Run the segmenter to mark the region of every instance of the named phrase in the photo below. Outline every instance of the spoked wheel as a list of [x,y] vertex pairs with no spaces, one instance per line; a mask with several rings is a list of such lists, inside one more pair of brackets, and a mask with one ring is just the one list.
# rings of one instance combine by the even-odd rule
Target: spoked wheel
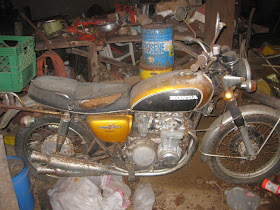
[[[234,157],[248,157],[247,152],[238,130],[232,123],[227,123],[218,135],[217,133],[214,140],[210,144],[209,150],[211,154],[216,154],[225,157],[210,157],[208,163],[211,169],[215,174],[226,182],[238,184],[259,182],[275,173],[279,170],[280,162],[280,126],[278,125],[260,152],[254,160],[248,160],[236,158]],[[246,120],[248,128],[250,140],[254,149],[256,152],[260,149],[276,123],[277,119],[276,119],[264,114],[262,115],[247,116]]]
[[[56,150],[56,140],[59,124],[60,118],[51,116],[36,119],[36,121],[31,127],[27,128],[21,128],[17,134],[15,147],[17,155],[25,159],[28,164],[30,173],[35,176],[45,181],[47,177],[44,175],[38,175],[36,169],[38,167],[44,166],[43,164],[30,161],[30,156],[33,151],[44,153],[50,155],[54,154]],[[83,158],[83,152],[86,151],[88,146],[91,141],[91,137],[85,129],[79,124],[71,122],[69,128],[65,141],[63,145],[60,153],[64,155],[79,158]]]

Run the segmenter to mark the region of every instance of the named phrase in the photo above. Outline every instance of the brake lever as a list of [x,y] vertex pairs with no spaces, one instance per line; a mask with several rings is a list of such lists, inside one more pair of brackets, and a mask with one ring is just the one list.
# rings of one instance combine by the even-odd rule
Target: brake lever
[[191,37],[192,36],[187,36],[184,38],[184,42],[187,44],[196,43],[200,45],[204,52],[206,52],[208,55],[208,52],[205,45],[204,45],[200,39]]

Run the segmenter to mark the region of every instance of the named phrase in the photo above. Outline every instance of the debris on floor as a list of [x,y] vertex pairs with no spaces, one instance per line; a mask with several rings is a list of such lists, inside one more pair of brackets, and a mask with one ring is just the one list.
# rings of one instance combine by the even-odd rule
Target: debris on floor
[[52,190],[49,190],[48,193],[53,210],[61,210],[65,209],[69,210],[74,209],[72,210],[81,209],[79,210],[94,209],[115,210],[126,209],[130,204],[130,200],[131,190],[127,185],[123,183],[121,177],[104,175],[104,176],[78,177],[60,178]]

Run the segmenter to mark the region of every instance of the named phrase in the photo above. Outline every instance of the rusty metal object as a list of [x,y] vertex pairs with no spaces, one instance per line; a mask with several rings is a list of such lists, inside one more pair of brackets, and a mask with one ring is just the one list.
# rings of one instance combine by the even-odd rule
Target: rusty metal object
[[74,173],[79,172],[87,174],[87,175],[92,174],[92,175],[97,174],[115,174],[115,173],[123,176],[126,174],[125,173],[118,170],[111,166],[104,165],[86,160],[82,159],[78,159],[71,157],[56,154],[56,155],[49,156],[44,154],[39,153],[35,151],[31,153],[31,160],[40,162],[45,163],[50,166],[56,168],[57,168],[68,171],[74,171]]
[[173,66],[168,67],[160,66],[156,66],[147,64],[143,62],[140,62],[139,66],[140,70],[140,79],[143,80],[155,75],[163,73],[170,72],[173,70]]
[[191,31],[194,35],[194,38],[196,38],[196,36],[197,36],[195,31],[190,25],[186,19],[184,21],[187,26]]
[[11,97],[10,98],[11,94],[13,96],[18,100],[23,107],[25,107],[25,105],[21,99],[16,93],[10,92],[0,92],[0,95],[4,95],[4,100],[5,98],[4,102],[8,103],[7,104],[11,103],[9,104],[14,105],[15,103],[14,99],[13,97],[11,102],[10,103]]
[[85,175],[79,172],[68,171],[60,169],[56,169],[45,167],[37,167],[37,173],[40,174],[45,174],[61,176],[73,177],[80,176],[85,176]]
[[51,51],[51,46],[46,37],[31,21],[22,13],[20,13],[20,14],[35,31],[42,37],[45,42],[47,46],[49,51]]
[[[32,107],[36,106],[36,104],[29,105],[29,108],[16,93],[10,92],[0,92],[0,96],[3,95],[4,97],[4,99],[2,103],[0,103],[0,108],[7,109],[11,109],[23,111],[30,112],[38,113],[55,115],[59,116],[63,116],[63,113],[59,112],[49,111],[51,110],[46,110],[31,108]],[[18,100],[19,104],[15,103],[14,99],[12,100],[14,101],[12,104],[9,96],[13,96]],[[21,105],[22,106],[17,106],[17,105]],[[30,103],[29,101],[28,103]]]
[[102,108],[111,104],[121,97],[122,94],[114,94],[116,95],[107,96],[93,99],[87,100],[85,100],[81,101],[79,105],[81,108],[93,110],[92,109]]
[[56,153],[60,153],[63,143],[64,144],[68,130],[71,119],[70,117],[70,113],[68,112],[67,112],[61,117],[59,126],[58,131],[58,136],[56,142],[57,142],[56,149]]
[[[78,175],[81,176],[100,175],[104,174],[111,175],[130,176],[129,175],[128,171],[121,168],[110,165],[101,165],[103,164],[93,162],[88,160],[78,159],[71,157],[59,155],[54,155],[50,156],[34,151],[31,155],[31,160],[34,161],[46,163],[48,166],[43,168],[39,168],[39,172],[43,174],[53,174],[63,176],[74,176]],[[183,156],[175,167],[166,169],[154,170],[155,171],[143,170],[135,171],[135,176],[152,176],[168,174],[173,172],[181,168],[187,164],[190,160],[198,146],[198,140],[195,134],[191,130],[188,134],[192,137],[192,141],[191,146],[188,150]]]
[[103,35],[107,36],[111,36],[112,35],[120,29],[122,25],[122,22],[126,20],[128,18],[129,14],[126,15],[119,20],[115,22],[111,22],[103,24],[104,25],[100,25],[96,28],[98,28],[98,32]]
[[59,112],[50,111],[46,110],[32,109],[34,108],[23,107],[11,106],[0,104],[0,108],[9,109],[22,110],[20,111],[32,112],[46,114],[54,115],[59,116],[63,116],[63,113]]
[[20,125],[24,127],[29,127],[35,122],[35,118],[31,116],[28,115],[23,117],[20,119]]
[[[173,25],[169,24],[151,24],[142,26],[142,56],[140,62],[141,69],[146,70],[158,70],[158,73],[162,69],[172,69],[174,64],[174,40]],[[144,79],[146,78],[141,78]]]

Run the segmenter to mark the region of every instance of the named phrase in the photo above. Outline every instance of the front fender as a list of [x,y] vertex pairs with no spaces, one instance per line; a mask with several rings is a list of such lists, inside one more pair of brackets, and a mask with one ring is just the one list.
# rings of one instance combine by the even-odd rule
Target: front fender
[[[209,128],[209,129],[205,134],[203,138],[202,143],[200,149],[200,151],[204,153],[208,153],[208,149],[210,144],[216,135],[219,133],[221,128],[225,125],[231,122],[232,126],[235,126],[231,115],[229,111],[228,111],[223,115],[222,115],[213,122]],[[275,109],[262,105],[244,105],[246,106],[239,107],[243,117],[244,117],[246,121],[246,116],[250,115],[261,114],[265,114],[273,117],[278,116],[279,116],[279,111],[275,110]],[[203,162],[207,161],[207,156],[202,154],[201,155],[201,161]]]
[[[8,124],[17,114],[18,113],[21,111],[19,110],[10,109],[2,116],[0,124],[0,129],[1,129],[5,128]],[[31,99],[28,95],[24,95],[26,96],[21,97],[21,99],[26,106],[31,106],[36,104],[36,102]],[[22,106],[17,100],[16,105],[17,106]]]

